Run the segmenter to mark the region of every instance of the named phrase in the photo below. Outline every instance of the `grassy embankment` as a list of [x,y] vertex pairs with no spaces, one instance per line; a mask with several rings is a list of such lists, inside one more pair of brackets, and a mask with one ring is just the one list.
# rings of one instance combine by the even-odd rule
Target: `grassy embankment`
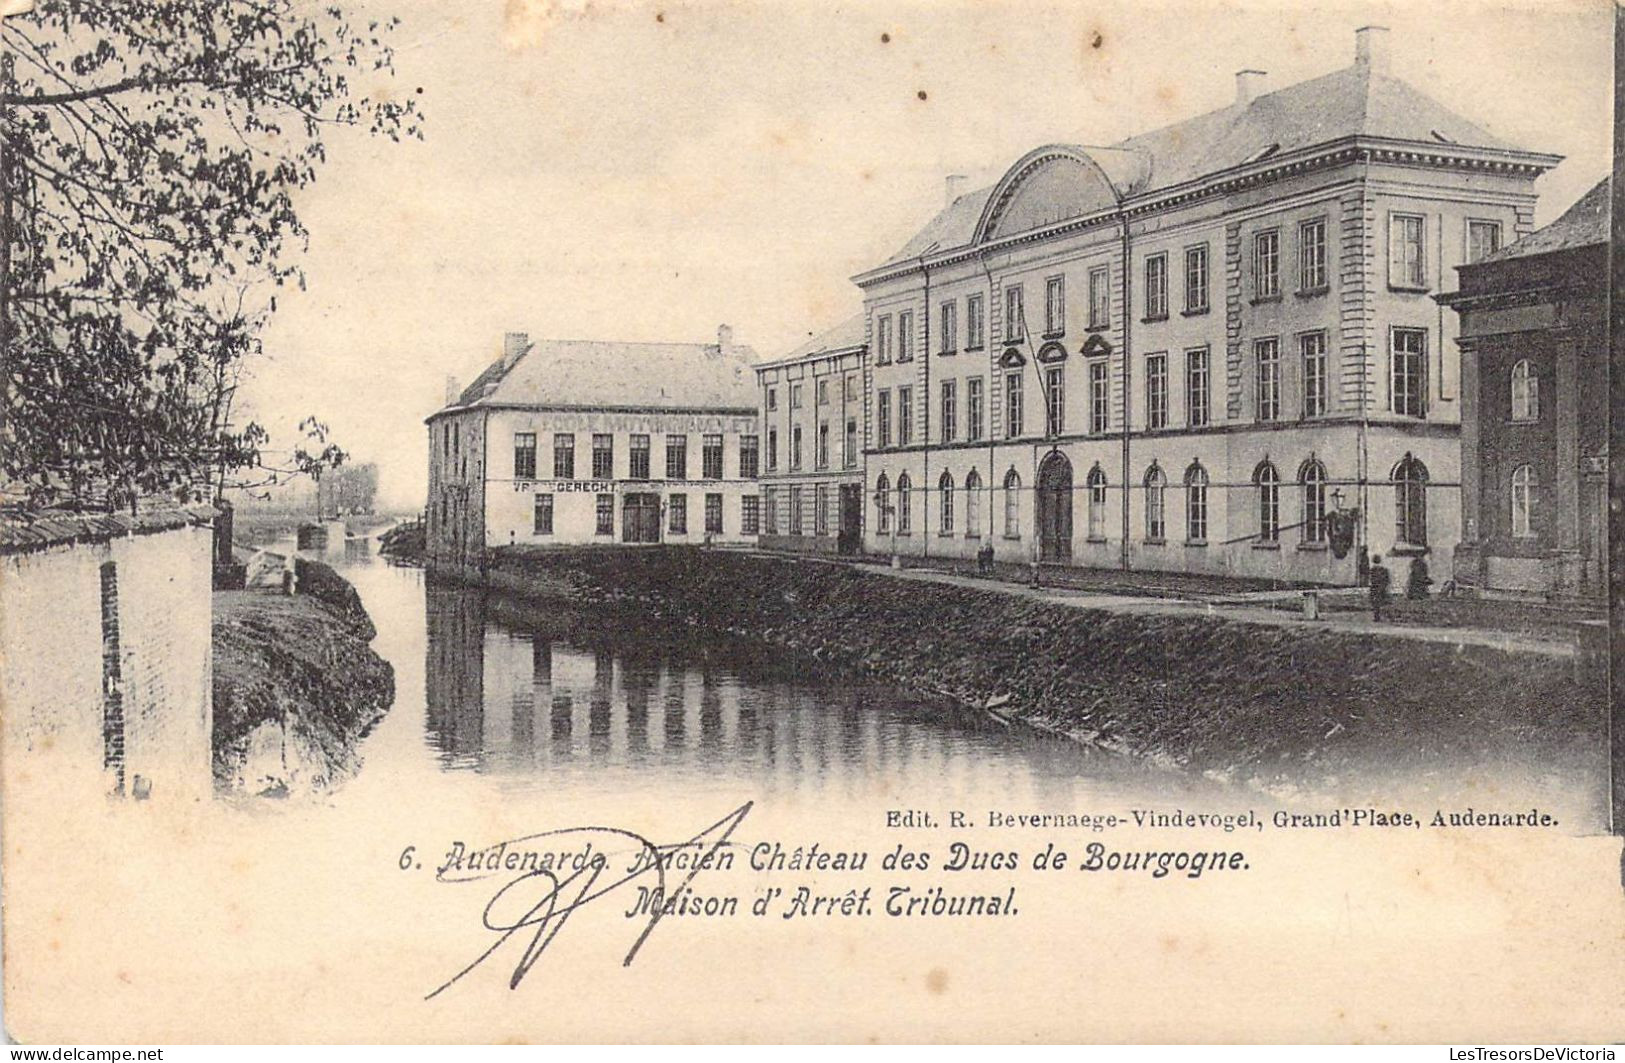
[[394,699],[394,669],[368,645],[376,633],[353,588],[326,565],[300,561],[300,595],[289,597],[263,590],[219,592],[214,595],[214,776],[219,791],[277,795],[317,793],[334,787],[360,768],[356,745],[385,713]]
[[683,548],[595,550],[498,551],[490,582],[498,589],[617,612],[638,620],[740,636],[819,662],[974,706],[998,704],[1000,712],[1090,743],[1190,770],[1270,787],[1323,786],[1377,771],[1423,777],[1445,766],[1550,765],[1578,774],[1601,768],[1602,692],[1581,686],[1566,659],[1312,628],[1281,628],[1203,616],[1147,616],[1060,605],[988,590],[923,584],[842,566]]

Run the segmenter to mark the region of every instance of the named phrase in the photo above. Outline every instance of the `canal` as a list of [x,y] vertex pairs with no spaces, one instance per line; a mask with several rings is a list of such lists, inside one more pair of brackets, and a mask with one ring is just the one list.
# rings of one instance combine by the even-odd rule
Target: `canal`
[[890,686],[815,672],[752,643],[697,644],[689,634],[598,625],[590,615],[562,612],[430,578],[420,569],[352,553],[348,558],[328,557],[354,583],[379,631],[374,646],[396,668],[396,705],[362,745],[362,780],[388,778],[477,792],[568,791],[581,797],[680,791],[689,798],[712,792],[772,798],[929,804],[977,795],[1026,808],[1126,810],[1128,803],[1200,798],[1204,806],[1244,800],[1230,789],[1179,774]]

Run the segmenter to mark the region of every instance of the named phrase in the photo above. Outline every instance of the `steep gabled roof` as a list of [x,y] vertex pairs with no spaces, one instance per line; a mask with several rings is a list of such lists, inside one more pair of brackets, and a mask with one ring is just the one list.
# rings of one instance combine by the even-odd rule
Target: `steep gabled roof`
[[1611,181],[1606,177],[1556,220],[1492,254],[1481,259],[1480,263],[1490,263],[1605,243],[1610,239],[1611,213]]
[[489,366],[462,393],[452,408],[540,405],[591,408],[650,409],[753,409],[755,405],[754,379],[751,372],[756,353],[746,345],[723,348],[716,344],[648,343],[573,340],[537,340],[508,367],[501,358]]
[[[1519,149],[1438,103],[1403,81],[1361,62],[1341,70],[1258,96],[1245,106],[1232,105],[1111,144],[1110,150],[1144,158],[1144,176],[1128,185],[1113,176],[1121,194],[1139,198],[1279,155],[1355,138],[1407,141],[1436,147],[1449,145],[1494,151],[1523,153]],[[960,196],[878,268],[969,245],[996,184]]]

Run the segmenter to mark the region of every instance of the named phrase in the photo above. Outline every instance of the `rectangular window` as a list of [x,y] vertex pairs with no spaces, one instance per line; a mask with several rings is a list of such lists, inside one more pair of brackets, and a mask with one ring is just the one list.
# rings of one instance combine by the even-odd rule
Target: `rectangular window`
[[1391,379],[1392,411],[1397,414],[1420,417],[1426,414],[1426,330],[1395,327],[1392,331]]
[[1200,313],[1209,310],[1208,249],[1206,244],[1186,249],[1185,258],[1185,313]]
[[966,436],[969,441],[979,441],[983,435],[983,378],[975,377],[966,381],[966,408],[967,417]]
[[666,480],[683,480],[687,479],[686,446],[686,435],[668,435],[666,439]]
[[829,467],[830,451],[830,424],[826,421],[819,424],[815,459],[817,469],[825,469]]
[[719,480],[723,478],[723,453],[724,443],[722,434],[707,434],[702,437],[702,478],[710,480]]
[[1322,290],[1327,287],[1326,256],[1326,224],[1324,219],[1315,219],[1299,224],[1299,290],[1306,293]]
[[613,478],[613,434],[593,434],[592,476],[596,480],[608,480]]
[[789,534],[793,536],[799,536],[803,534],[803,488],[798,485],[794,485],[789,488]]
[[614,511],[615,499],[612,494],[602,493],[596,496],[596,525],[595,534],[603,536],[614,536]]
[[1258,421],[1276,421],[1280,416],[1281,368],[1279,354],[1279,341],[1275,338],[1266,338],[1255,341],[1255,350],[1257,389],[1256,407]]
[[1102,266],[1092,269],[1089,274],[1089,329],[1104,329],[1110,326],[1110,306],[1109,267]]
[[769,411],[776,411],[778,408],[778,392],[776,387],[770,387],[766,389],[766,406]]
[[802,426],[798,424],[791,427],[791,440],[790,469],[795,470],[801,469],[803,464],[803,437]]
[[741,497],[741,534],[746,535],[757,535],[760,531],[760,498],[752,494]]
[[958,423],[957,416],[957,382],[952,379],[941,382],[941,400],[940,404],[941,422],[940,430],[943,443],[956,440]]
[[651,475],[651,451],[650,436],[646,434],[632,434],[629,440],[629,479],[638,480],[649,480]]
[[790,410],[801,409],[803,402],[802,396],[803,390],[803,386],[799,383],[794,383],[790,385]]
[[814,534],[818,536],[824,536],[828,534],[828,485],[821,483],[815,486],[814,501]]
[[941,303],[939,310],[939,351],[944,354],[954,353],[957,349],[957,300],[950,300]]
[[858,397],[858,378],[857,374],[849,374],[844,375],[843,382],[844,401],[849,403],[857,401]]
[[533,517],[533,535],[553,535],[554,519],[554,497],[552,493],[541,493],[534,496]]
[[1169,401],[1167,357],[1165,353],[1147,355],[1146,366],[1147,378],[1147,424],[1151,430],[1167,428]]
[[574,433],[555,433],[554,438],[553,475],[555,479],[566,480],[574,480],[575,458]]
[[706,493],[704,507],[705,533],[716,535],[723,533],[723,496],[719,493]]
[[984,347],[985,314],[984,309],[984,297],[980,294],[967,296],[966,307],[966,345],[968,350],[978,350]]
[[1107,431],[1109,426],[1109,405],[1108,364],[1103,358],[1089,362],[1090,425],[1088,430],[1093,433],[1101,433]]
[[891,397],[889,391],[884,389],[877,392],[876,403],[876,423],[879,447],[891,447]]
[[875,351],[877,364],[885,365],[890,363],[892,359],[891,347],[892,343],[892,321],[890,315],[882,315],[877,319],[876,328],[876,342]]
[[1168,317],[1168,297],[1167,256],[1165,252],[1147,258],[1145,262],[1145,316],[1147,320],[1159,320]]
[[1208,348],[1199,348],[1186,351],[1187,383],[1187,412],[1188,424],[1193,427],[1206,426],[1210,420],[1210,394],[1208,356]]
[[1300,343],[1303,365],[1303,414],[1307,417],[1324,416],[1328,410],[1328,383],[1325,334],[1320,331],[1300,336]]
[[914,324],[912,310],[898,313],[897,357],[897,362],[910,362],[913,358]]
[[1046,278],[1045,327],[1045,336],[1059,336],[1065,332],[1065,279],[1063,275]]
[[1022,284],[1008,286],[1005,291],[1005,299],[1004,338],[1006,343],[1020,343],[1025,337],[1024,319],[1024,294]]
[[1466,232],[1467,238],[1466,259],[1469,264],[1477,262],[1500,249],[1501,243],[1501,226],[1499,222],[1491,220],[1468,219]]
[[777,471],[779,464],[779,435],[777,427],[771,427],[768,433],[768,444],[767,465],[768,471]]
[[536,479],[536,458],[537,442],[535,433],[515,433],[514,441],[513,477],[517,480]]
[[756,479],[759,475],[759,435],[741,435],[740,442],[739,476],[745,479]]
[[856,418],[848,418],[845,424],[845,429],[843,455],[843,467],[851,468],[856,467],[858,460],[858,422]]
[[1018,438],[1023,432],[1023,413],[1022,374],[1017,372],[1006,374],[1004,392],[1006,408],[1005,413],[1006,438]]
[[1396,288],[1421,289],[1426,287],[1426,267],[1424,250],[1425,224],[1422,215],[1391,214],[1389,228],[1389,285]]
[[912,418],[913,414],[912,393],[912,387],[898,387],[897,392],[898,442],[900,446],[908,446],[912,441]]
[[1256,233],[1254,239],[1253,257],[1254,291],[1255,298],[1271,298],[1280,295],[1279,258],[1279,230],[1270,229]]
[[687,534],[686,505],[686,494],[673,494],[668,496],[668,514],[669,520],[668,529],[671,534]]
[[829,404],[829,391],[828,387],[829,381],[827,377],[822,377],[817,380],[816,385],[816,401],[817,405],[822,406]]
[[1046,423],[1046,434],[1050,436],[1061,435],[1065,429],[1064,378],[1062,366],[1057,365],[1048,367],[1044,370]]
[[762,500],[762,511],[763,531],[769,535],[778,535],[777,489],[770,487],[764,489]]

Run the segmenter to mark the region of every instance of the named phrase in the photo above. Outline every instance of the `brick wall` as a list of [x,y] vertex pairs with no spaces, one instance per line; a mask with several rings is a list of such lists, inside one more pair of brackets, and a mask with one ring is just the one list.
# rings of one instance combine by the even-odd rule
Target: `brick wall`
[[[206,795],[211,788],[211,529],[189,527],[97,543],[78,543],[0,557],[0,704],[4,704],[5,788],[53,786],[70,800],[117,790],[121,773],[126,795],[148,787],[155,800]],[[116,687],[117,697],[104,697],[104,675]],[[104,624],[104,583],[110,608]]]

